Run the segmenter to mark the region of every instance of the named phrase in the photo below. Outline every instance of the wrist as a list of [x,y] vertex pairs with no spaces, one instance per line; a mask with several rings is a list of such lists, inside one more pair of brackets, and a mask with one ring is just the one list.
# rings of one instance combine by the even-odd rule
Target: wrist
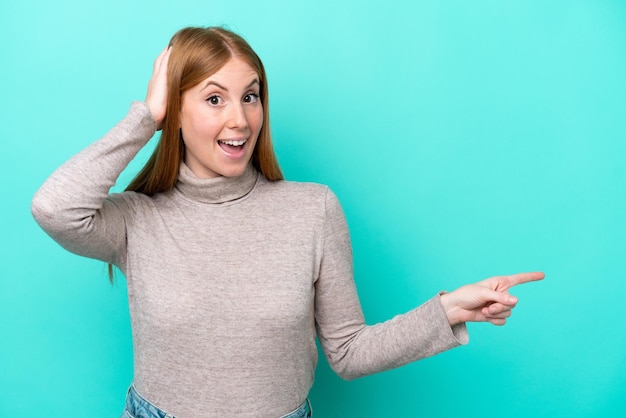
[[459,307],[455,305],[451,299],[453,298],[450,293],[445,292],[440,295],[440,301],[446,315],[448,322],[450,326],[454,326],[459,324],[463,322],[460,317],[460,311]]

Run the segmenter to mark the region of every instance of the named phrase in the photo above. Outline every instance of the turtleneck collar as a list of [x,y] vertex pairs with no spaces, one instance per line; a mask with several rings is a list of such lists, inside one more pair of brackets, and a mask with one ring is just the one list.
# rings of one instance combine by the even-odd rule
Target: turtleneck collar
[[237,177],[220,177],[205,179],[196,177],[190,168],[183,162],[180,166],[178,178],[175,189],[189,199],[203,203],[216,204],[231,202],[246,196],[254,187],[258,180],[259,174],[253,166],[249,164],[243,174]]

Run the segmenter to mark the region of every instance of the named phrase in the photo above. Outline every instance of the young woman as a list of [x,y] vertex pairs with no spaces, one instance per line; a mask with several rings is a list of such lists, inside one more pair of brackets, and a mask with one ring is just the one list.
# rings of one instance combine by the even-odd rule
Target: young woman
[[[242,38],[221,28],[185,28],[174,35],[168,48],[156,59],[145,102],[133,103],[127,116],[107,134],[56,170],[36,194],[31,207],[35,218],[48,234],[70,251],[113,264],[123,272],[127,281],[134,347],[134,381],[128,393],[125,417],[208,417],[305,417],[311,414],[307,398],[317,361],[316,336],[332,368],[343,378],[352,379],[409,363],[467,342],[466,321],[484,321],[503,326],[517,300],[506,291],[514,285],[544,278],[541,272],[491,278],[447,293],[441,292],[416,309],[380,324],[366,326],[354,284],[350,242],[346,221],[336,197],[326,186],[284,181],[271,144],[266,74],[260,59]],[[162,129],[160,141],[149,161],[123,194],[108,194],[120,173],[158,129]]]

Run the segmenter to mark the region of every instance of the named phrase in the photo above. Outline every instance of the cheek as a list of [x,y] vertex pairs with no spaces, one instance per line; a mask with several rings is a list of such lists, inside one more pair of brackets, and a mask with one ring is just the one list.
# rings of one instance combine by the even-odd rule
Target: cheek
[[221,128],[221,127],[214,117],[188,117],[181,121],[181,128],[183,137],[188,139],[192,137],[200,136],[204,139],[210,139],[218,134]]
[[263,124],[263,115],[264,117],[263,108],[259,106],[259,109],[253,113],[250,124],[252,125],[254,130],[259,132]]

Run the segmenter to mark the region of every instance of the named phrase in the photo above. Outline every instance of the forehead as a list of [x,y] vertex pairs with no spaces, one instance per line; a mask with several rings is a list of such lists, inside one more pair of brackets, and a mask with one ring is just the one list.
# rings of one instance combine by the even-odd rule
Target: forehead
[[253,67],[245,61],[237,57],[233,57],[216,72],[205,79],[204,83],[211,81],[235,83],[241,82],[244,83],[249,83],[255,79],[259,79],[257,72],[254,67]]

